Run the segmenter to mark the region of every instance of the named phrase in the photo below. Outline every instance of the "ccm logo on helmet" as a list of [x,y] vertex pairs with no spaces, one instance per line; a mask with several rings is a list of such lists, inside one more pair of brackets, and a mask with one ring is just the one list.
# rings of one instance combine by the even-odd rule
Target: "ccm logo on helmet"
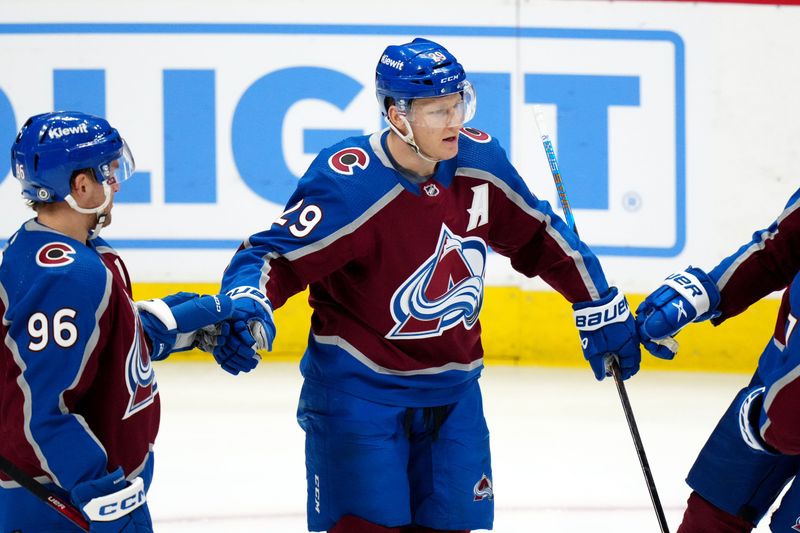
[[352,147],[338,151],[329,158],[328,163],[331,168],[339,174],[348,175],[353,175],[353,167],[357,167],[364,170],[369,163],[369,156],[362,148]]
[[39,266],[46,267],[57,267],[69,264],[74,261],[73,255],[76,253],[75,249],[65,243],[55,242],[46,245],[39,249],[36,255],[36,262]]
[[79,125],[74,127],[69,127],[61,128],[63,127],[52,128],[48,130],[48,135],[49,139],[60,138],[65,135],[69,135],[77,133],[88,133],[88,127],[86,123],[83,123]]

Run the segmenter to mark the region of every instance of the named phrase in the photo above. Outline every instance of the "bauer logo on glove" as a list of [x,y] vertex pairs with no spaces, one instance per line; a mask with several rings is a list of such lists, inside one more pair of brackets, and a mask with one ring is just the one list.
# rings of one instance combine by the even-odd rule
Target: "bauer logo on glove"
[[634,322],[626,297],[612,286],[604,297],[595,301],[580,302],[573,305],[576,326],[580,333],[581,346],[585,357],[588,361],[597,379],[601,380],[607,375],[612,375],[606,363],[608,357],[618,357],[623,380],[638,372],[641,356]]
[[575,324],[578,329],[584,331],[592,331],[600,328],[607,324],[618,322],[624,322],[630,313],[627,300],[620,293],[617,298],[600,307],[593,308],[589,307],[575,311]]
[[[698,313],[701,314],[707,311],[710,306],[710,302],[708,292],[702,289],[702,285],[699,279],[688,272],[681,272],[669,275],[665,280],[664,285],[671,287],[684,296],[687,301],[691,302]],[[685,316],[687,313],[682,306],[674,306],[679,307],[678,314],[680,317],[681,313]]]
[[637,328],[644,345],[651,354],[664,359],[672,359],[678,351],[678,344],[672,337],[691,322],[699,322],[717,316],[720,299],[720,294],[715,282],[711,277],[699,268],[689,266],[686,270],[669,275],[661,285],[640,304],[637,310]]

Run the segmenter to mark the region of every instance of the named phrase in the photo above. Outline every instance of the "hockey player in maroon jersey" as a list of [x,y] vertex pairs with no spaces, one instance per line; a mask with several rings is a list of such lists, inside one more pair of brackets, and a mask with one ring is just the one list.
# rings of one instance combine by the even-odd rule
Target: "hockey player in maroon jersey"
[[[76,112],[59,112],[33,116],[23,125],[12,147],[12,172],[22,185],[23,195],[38,215],[21,226],[0,253],[0,454],[28,476],[33,477],[63,501],[71,501],[84,513],[93,533],[139,533],[153,531],[145,495],[153,475],[153,446],[158,428],[160,407],[157,384],[151,362],[208,340],[196,331],[227,319],[253,315],[252,300],[233,300],[226,295],[204,296],[182,293],[134,304],[129,277],[122,259],[98,234],[110,223],[114,195],[135,168],[125,140],[104,119]],[[0,471],[0,531],[29,533],[81,531]],[[229,372],[249,371],[257,363],[248,347],[227,346],[225,355],[208,344],[206,350],[217,350],[218,362]]]
[[[774,291],[785,289],[774,333],[759,359],[758,367],[748,386],[740,391],[712,433],[689,473],[687,481],[693,490],[678,533],[749,532],[756,526],[800,468],[800,378],[800,343],[794,330],[800,308],[800,193],[799,189],[792,196],[778,219],[766,229],[755,232],[753,238],[709,272],[693,267],[671,276],[641,304],[637,311],[637,326],[644,344],[655,356],[672,359],[678,348],[672,336],[689,323],[710,319],[715,325],[742,312],[753,303]],[[774,532],[800,531],[800,488],[794,482],[771,519],[770,527]]]
[[[379,106],[390,127],[371,135],[348,138],[320,153],[300,181],[283,214],[268,229],[249,238],[232,259],[223,277],[223,291],[251,297],[263,304],[262,320],[291,296],[309,287],[313,314],[308,346],[301,363],[304,384],[296,416],[306,433],[309,530],[342,533],[387,533],[491,529],[493,521],[493,492],[488,433],[478,381],[483,365],[479,317],[484,295],[484,276],[489,248],[509,258],[514,269],[528,276],[540,276],[573,303],[584,353],[598,380],[606,376],[605,357],[618,354],[625,379],[638,372],[640,355],[633,319],[624,296],[608,284],[596,257],[552,210],[529,190],[495,139],[485,132],[462,126],[475,114],[475,94],[460,63],[444,47],[427,39],[387,47],[376,68],[376,87]],[[245,331],[244,324],[234,322],[234,331]]]

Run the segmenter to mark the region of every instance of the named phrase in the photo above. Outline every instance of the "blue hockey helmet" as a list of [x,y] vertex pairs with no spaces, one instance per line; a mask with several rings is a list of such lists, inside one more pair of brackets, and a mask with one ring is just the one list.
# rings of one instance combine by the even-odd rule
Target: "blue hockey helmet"
[[11,148],[12,174],[22,183],[22,197],[32,202],[50,202],[71,200],[70,178],[76,170],[92,169],[97,180],[105,186],[120,183],[130,177],[135,169],[134,160],[127,145],[116,129],[112,127],[105,119],[80,112],[62,111],[36,115],[28,119],[20,130]]
[[475,108],[475,96],[463,67],[449,51],[439,44],[423,38],[416,38],[410,43],[388,46],[384,51],[376,68],[376,94],[382,114],[387,115],[387,98],[392,98],[402,113],[408,112],[412,99],[438,97],[458,93],[463,93],[465,111],[463,123],[474,116]]

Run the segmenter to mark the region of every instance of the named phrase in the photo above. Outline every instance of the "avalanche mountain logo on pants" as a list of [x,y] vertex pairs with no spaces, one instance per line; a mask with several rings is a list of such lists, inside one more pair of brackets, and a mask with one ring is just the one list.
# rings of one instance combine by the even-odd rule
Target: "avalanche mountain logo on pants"
[[416,339],[440,336],[443,332],[460,324],[470,330],[476,322],[483,302],[484,279],[487,251],[487,244],[479,237],[459,237],[443,224],[435,252],[395,291],[391,301],[391,313],[395,321],[395,326],[385,337],[389,339]]
[[491,480],[484,474],[483,474],[481,479],[475,484],[473,489],[474,497],[474,501],[479,501],[487,499],[492,500],[493,498],[493,488]]

